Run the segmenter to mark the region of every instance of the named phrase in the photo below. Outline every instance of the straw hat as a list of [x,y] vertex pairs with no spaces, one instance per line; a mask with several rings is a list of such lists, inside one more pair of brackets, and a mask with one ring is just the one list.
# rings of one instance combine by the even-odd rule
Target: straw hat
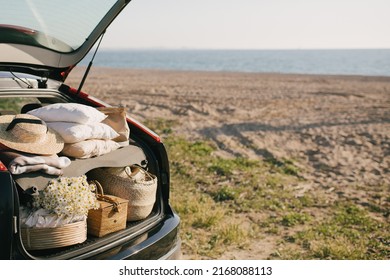
[[63,149],[64,143],[63,138],[54,131],[47,127],[47,125],[40,118],[27,114],[19,114],[17,115],[8,115],[0,116],[0,143],[9,148],[22,152],[43,155],[50,155],[58,153]]

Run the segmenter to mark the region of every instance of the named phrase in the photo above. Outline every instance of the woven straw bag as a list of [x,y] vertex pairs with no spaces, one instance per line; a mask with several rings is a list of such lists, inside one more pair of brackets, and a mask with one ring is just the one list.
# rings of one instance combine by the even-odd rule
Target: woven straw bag
[[105,193],[123,198],[129,201],[127,215],[127,221],[137,221],[146,218],[151,212],[156,201],[157,181],[157,177],[138,166],[133,165],[121,168],[99,168],[91,170],[88,174],[88,178],[89,178],[99,181],[102,185]]

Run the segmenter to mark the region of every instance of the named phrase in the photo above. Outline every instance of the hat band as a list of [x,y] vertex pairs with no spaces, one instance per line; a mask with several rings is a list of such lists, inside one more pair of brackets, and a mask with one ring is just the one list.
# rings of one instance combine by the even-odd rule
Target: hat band
[[6,131],[8,131],[14,128],[16,124],[21,123],[37,124],[41,124],[46,126],[48,132],[48,127],[46,125],[42,120],[36,119],[17,118],[14,118],[11,123],[7,126]]

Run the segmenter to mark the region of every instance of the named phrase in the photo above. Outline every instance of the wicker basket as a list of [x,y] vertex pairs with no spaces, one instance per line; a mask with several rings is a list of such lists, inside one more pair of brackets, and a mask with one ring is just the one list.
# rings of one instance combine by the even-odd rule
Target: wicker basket
[[138,181],[129,176],[119,174],[125,168],[99,168],[91,170],[88,174],[88,178],[92,178],[98,181],[102,184],[105,193],[126,199],[129,201],[127,215],[127,221],[137,221],[146,218],[151,212],[156,201],[157,181],[157,177],[150,173],[139,167],[135,167],[145,175],[145,180]]
[[86,220],[76,222],[53,228],[21,227],[21,234],[22,240],[24,245],[27,250],[37,250],[50,249],[68,246],[73,245],[84,242],[87,238],[87,224]]
[[113,232],[115,232],[126,228],[127,212],[128,200],[120,198],[115,196],[109,195],[104,195],[103,189],[101,185],[97,180],[89,182],[96,185],[97,194],[97,198],[100,205],[98,209],[92,209],[88,211],[87,226],[88,234],[90,234],[97,237],[101,237]]

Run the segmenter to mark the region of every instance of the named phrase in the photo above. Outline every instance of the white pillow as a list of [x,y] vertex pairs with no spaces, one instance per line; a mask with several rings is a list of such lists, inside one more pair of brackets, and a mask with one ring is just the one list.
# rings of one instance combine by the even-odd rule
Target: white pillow
[[107,116],[103,113],[97,110],[96,108],[81,104],[73,103],[55,103],[39,108],[30,111],[27,113],[37,117],[47,122],[71,122],[85,124],[98,123],[105,119]]
[[92,140],[87,140],[76,143],[70,144],[65,144],[61,154],[75,158],[89,158],[102,155],[118,149],[120,146],[118,143],[112,140],[102,140],[90,139]]
[[58,133],[63,138],[65,143],[74,143],[82,141],[89,139],[106,139],[104,140],[114,139],[120,135],[111,127],[103,123],[86,124],[82,124],[66,122],[47,122],[48,127],[52,129]]

